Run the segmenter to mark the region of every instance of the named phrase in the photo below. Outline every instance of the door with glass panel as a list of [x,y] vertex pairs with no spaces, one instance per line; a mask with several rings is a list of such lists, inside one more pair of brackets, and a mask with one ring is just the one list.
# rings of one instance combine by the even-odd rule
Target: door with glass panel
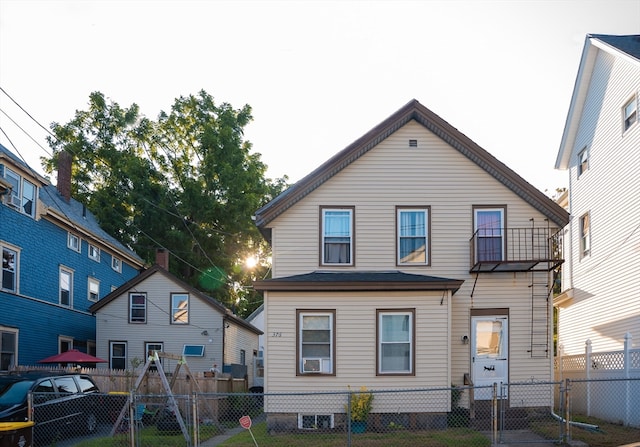
[[[491,386],[495,383],[508,383],[508,316],[476,316],[471,319],[472,334],[471,341],[472,381],[475,386]],[[481,388],[475,390],[475,400],[487,400],[492,398],[492,388]]]

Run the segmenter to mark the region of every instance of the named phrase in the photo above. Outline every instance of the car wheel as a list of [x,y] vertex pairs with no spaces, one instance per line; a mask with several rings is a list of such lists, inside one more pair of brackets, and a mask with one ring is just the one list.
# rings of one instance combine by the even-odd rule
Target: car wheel
[[95,415],[96,414],[90,413],[85,415],[85,426],[86,432],[87,434],[91,434],[95,432],[97,427],[97,419]]

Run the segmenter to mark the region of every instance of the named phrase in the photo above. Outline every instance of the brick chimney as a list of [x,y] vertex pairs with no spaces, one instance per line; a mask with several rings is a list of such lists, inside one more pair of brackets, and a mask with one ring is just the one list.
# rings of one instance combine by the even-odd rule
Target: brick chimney
[[159,248],[157,249],[156,250],[156,264],[165,269],[165,270],[169,270],[169,252],[167,251],[163,248]]
[[71,194],[71,182],[72,160],[72,156],[64,150],[58,154],[58,164],[57,187],[58,190],[67,203],[70,202]]

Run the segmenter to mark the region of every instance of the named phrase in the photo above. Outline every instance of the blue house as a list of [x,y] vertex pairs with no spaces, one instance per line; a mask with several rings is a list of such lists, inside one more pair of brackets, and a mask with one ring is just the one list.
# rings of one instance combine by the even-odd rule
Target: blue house
[[95,355],[96,326],[94,317],[88,310],[92,304],[138,274],[144,263],[140,257],[101,229],[95,217],[79,202],[71,198],[71,156],[61,153],[56,187],[41,176],[6,148],[0,144],[0,250],[2,254],[2,272],[0,288],[0,371],[6,371],[18,365],[35,365],[41,359],[73,348]]

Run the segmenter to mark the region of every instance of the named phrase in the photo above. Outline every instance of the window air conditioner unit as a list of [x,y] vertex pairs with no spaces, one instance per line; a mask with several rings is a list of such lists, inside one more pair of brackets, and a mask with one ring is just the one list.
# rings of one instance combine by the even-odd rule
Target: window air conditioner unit
[[9,195],[8,198],[8,205],[13,207],[17,209],[19,209],[21,205],[21,201],[19,196],[15,195]]
[[321,372],[322,360],[321,358],[303,358],[302,360],[303,372],[307,373],[307,372],[311,373],[312,372]]

